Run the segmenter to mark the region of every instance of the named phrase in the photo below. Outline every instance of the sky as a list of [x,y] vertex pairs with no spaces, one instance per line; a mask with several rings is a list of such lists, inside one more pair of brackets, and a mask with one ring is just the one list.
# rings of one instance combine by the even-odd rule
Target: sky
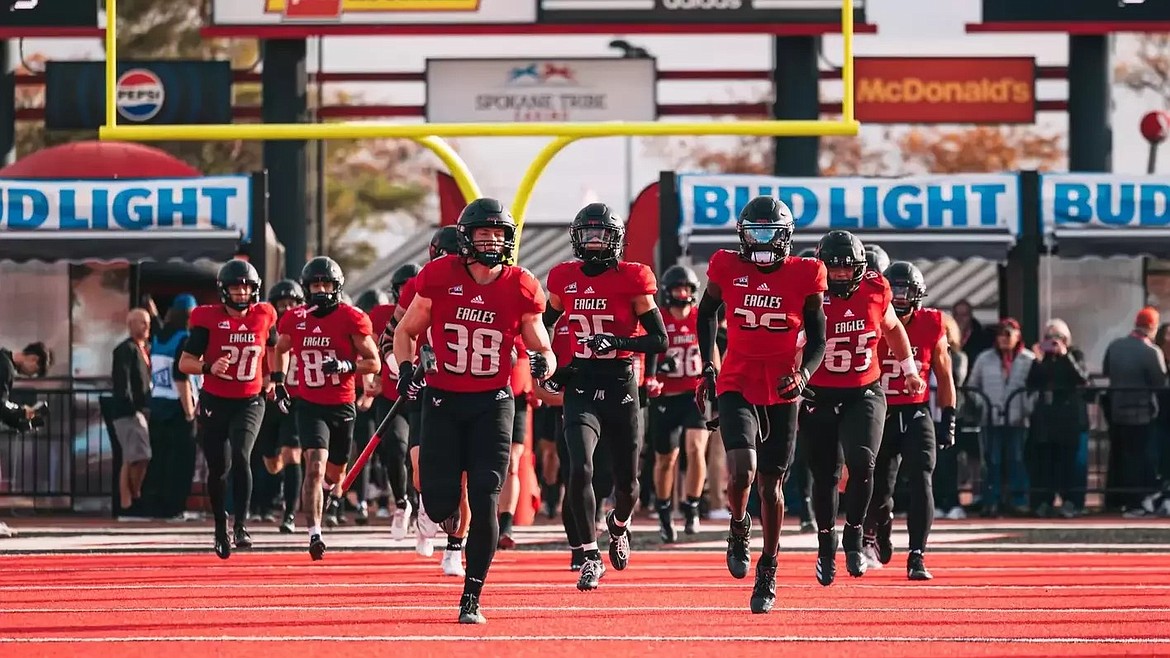
[[[377,71],[421,71],[427,57],[521,57],[614,56],[607,43],[614,37],[624,38],[657,56],[659,70],[710,69],[764,70],[772,65],[770,36],[702,36],[703,48],[696,48],[697,36],[605,36],[328,38],[324,44],[324,67],[331,72],[370,71],[370,52],[378,53]],[[869,0],[868,22],[879,25],[879,34],[856,37],[856,55],[1034,55],[1039,65],[1067,64],[1067,37],[1063,35],[1017,35],[965,34],[963,24],[979,21],[979,0]],[[567,211],[575,210],[583,201],[602,200],[621,206],[629,188],[635,194],[675,163],[662,159],[649,144],[635,139],[631,149],[632,169],[626,167],[626,142],[623,137],[580,141],[556,158],[538,185],[527,217],[533,221],[568,221]],[[545,142],[543,138],[465,138],[455,142],[486,194],[509,200],[530,160]],[[1141,173],[1146,166],[1147,148],[1136,127],[1140,117],[1157,103],[1123,89],[1115,89],[1114,128],[1114,167],[1117,172]],[[719,82],[660,82],[659,102],[730,102],[755,98],[765,89],[752,83]],[[421,104],[425,98],[421,83],[405,84],[346,84],[346,91],[361,92],[370,103]],[[101,46],[93,41],[30,39],[24,44],[25,52],[42,52],[54,58],[101,59]],[[1038,82],[1038,99],[1066,99],[1068,84],[1062,81]],[[1037,123],[1047,131],[1064,131],[1068,126],[1064,113],[1041,113]],[[825,59],[834,64],[841,62],[841,39],[832,35],[824,40]],[[1115,45],[1120,58],[1133,51],[1133,37],[1120,36]],[[316,65],[316,43],[310,42],[310,69]],[[881,134],[881,127],[862,128],[863,135]],[[824,85],[824,99],[839,91]]]

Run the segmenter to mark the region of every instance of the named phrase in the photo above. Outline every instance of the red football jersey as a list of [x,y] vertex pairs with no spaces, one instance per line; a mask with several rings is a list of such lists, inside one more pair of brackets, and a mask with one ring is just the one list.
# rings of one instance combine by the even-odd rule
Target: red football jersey
[[[597,334],[606,333],[621,337],[632,337],[637,335],[640,325],[632,303],[633,297],[641,295],[653,295],[657,289],[656,277],[648,266],[633,262],[620,262],[617,267],[608,269],[599,276],[589,277],[582,273],[582,261],[567,261],[554,266],[547,276],[548,292],[559,297],[569,326],[578,341]],[[579,359],[601,359],[630,358],[634,353],[624,350],[617,350],[603,355],[596,355],[586,345],[574,344],[573,357]]]
[[[384,332],[393,316],[396,308],[396,304],[380,304],[371,309],[369,316],[373,332],[376,339]],[[396,400],[398,396],[397,391],[396,369],[398,364],[394,364],[395,369],[393,373],[387,363],[383,362],[379,375],[381,382],[382,396],[392,401]]]
[[663,385],[663,395],[669,395],[693,392],[699,381],[702,370],[702,364],[697,335],[697,309],[689,308],[685,317],[681,319],[677,318],[670,309],[665,309],[663,313],[667,336],[667,348],[665,354],[660,356],[660,364],[662,359],[669,359],[674,362],[675,370],[669,373],[663,373],[660,366],[658,377]]
[[515,342],[516,357],[513,362],[513,367],[510,380],[513,396],[519,396],[531,392],[533,384],[530,361],[526,347],[521,336],[517,335]]
[[826,295],[824,308],[826,316],[826,349],[823,363],[810,379],[810,385],[837,388],[854,388],[868,386],[881,377],[880,354],[876,349],[883,334],[881,324],[892,299],[891,289],[883,276],[875,271],[866,271],[857,291],[847,299]]
[[358,308],[342,303],[335,310],[322,317],[311,314],[306,306],[297,307],[286,313],[280,320],[279,332],[292,338],[292,353],[297,357],[299,390],[299,398],[319,405],[337,405],[355,402],[357,375],[353,372],[342,374],[325,374],[322,367],[325,359],[356,361],[358,356],[355,344],[364,336],[373,336],[370,318]]
[[513,351],[523,315],[544,313],[545,296],[534,276],[527,269],[507,265],[495,280],[486,284],[477,283],[460,260],[452,257],[443,257],[427,264],[415,278],[417,294],[431,300],[429,341],[435,352],[438,370],[426,376],[428,386],[438,390],[457,392],[483,392],[510,387],[513,364]]
[[276,324],[276,313],[274,308],[265,302],[254,305],[243,317],[233,317],[222,304],[197,306],[189,315],[189,324],[192,328],[201,327],[208,331],[208,345],[202,357],[205,363],[212,363],[225,355],[229,358],[230,366],[225,377],[207,375],[203,377],[202,390],[217,397],[243,399],[259,395],[263,388],[264,362],[272,331]]
[[412,277],[405,282],[400,289],[397,306],[401,308],[405,312],[409,307],[417,293],[416,279]]
[[797,345],[804,326],[804,308],[806,299],[827,289],[826,270],[819,260],[789,256],[774,272],[763,272],[755,265],[742,259],[736,251],[720,250],[712,255],[707,270],[708,280],[719,287],[724,302],[727,325],[727,347],[716,383],[717,394],[730,391],[739,392],[750,404],[767,405],[791,403],[778,398],[777,387],[781,378],[791,374],[799,368],[801,356]]
[[[939,342],[945,335],[945,327],[942,312],[932,308],[925,308],[914,312],[909,321],[904,325],[920,376],[924,382],[928,380],[935,350]],[[882,388],[886,395],[888,405],[920,404],[927,402],[930,396],[929,387],[916,396],[906,393],[904,377],[899,360],[893,355],[883,335],[878,346],[878,353],[881,357],[881,372]]]
[[575,347],[574,338],[567,323],[566,316],[562,315],[558,320],[554,326],[551,338],[551,348],[557,360],[558,369],[568,366],[572,360]]

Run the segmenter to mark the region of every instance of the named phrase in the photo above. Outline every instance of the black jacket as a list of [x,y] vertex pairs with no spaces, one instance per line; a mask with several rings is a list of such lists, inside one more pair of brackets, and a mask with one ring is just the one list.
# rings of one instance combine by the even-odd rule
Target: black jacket
[[1032,435],[1036,440],[1058,442],[1073,442],[1082,431],[1088,430],[1087,406],[1082,388],[1089,382],[1083,354],[1078,348],[1070,347],[1065,355],[1047,354],[1033,363],[1027,377],[1027,389],[1038,392],[1031,420]]
[[138,412],[146,412],[149,406],[152,390],[152,376],[150,364],[144,357],[143,353],[131,338],[127,338],[113,350],[113,366],[112,371],[113,389],[112,393],[113,401],[112,415],[116,418],[131,416]]

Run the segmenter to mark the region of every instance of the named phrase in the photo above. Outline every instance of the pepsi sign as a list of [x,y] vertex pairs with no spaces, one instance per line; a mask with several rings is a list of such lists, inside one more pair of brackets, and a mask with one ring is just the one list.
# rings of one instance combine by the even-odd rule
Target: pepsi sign
[[116,86],[116,105],[118,113],[121,118],[131,122],[143,122],[148,121],[158,115],[164,104],[166,95],[165,88],[160,78],[149,69],[137,68],[127,71],[118,78]]
[[[116,120],[121,124],[226,124],[232,121],[231,95],[232,75],[229,61],[131,61],[118,62],[115,94]],[[76,62],[48,61],[46,65],[45,124],[47,129],[64,130],[96,129],[105,123],[105,91],[104,62]]]

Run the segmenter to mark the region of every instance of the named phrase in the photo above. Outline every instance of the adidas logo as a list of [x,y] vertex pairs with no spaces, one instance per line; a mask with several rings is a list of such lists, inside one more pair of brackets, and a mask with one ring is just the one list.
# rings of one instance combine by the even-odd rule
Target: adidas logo
[[246,324],[242,323],[238,327],[237,331],[246,331],[248,328]]
[[766,283],[762,283],[757,287],[757,291],[770,291],[769,287]]
[[851,309],[846,309],[844,316],[846,318],[850,318],[854,317],[855,314],[853,313]]
[[633,398],[630,394],[626,394],[621,401],[621,404],[629,404],[633,402]]
[[319,326],[315,326],[312,332],[312,333],[316,334],[320,334],[322,331],[320,327]]
[[591,286],[586,288],[583,294],[594,294],[594,290]]
[[482,296],[478,295],[471,299],[471,303],[476,304],[483,304],[484,302]]
[[501,401],[506,400],[512,397],[507,390],[502,389],[497,392],[495,399],[497,401]]
[[924,410],[919,409],[912,418],[916,418],[914,419],[925,417],[926,414]]

